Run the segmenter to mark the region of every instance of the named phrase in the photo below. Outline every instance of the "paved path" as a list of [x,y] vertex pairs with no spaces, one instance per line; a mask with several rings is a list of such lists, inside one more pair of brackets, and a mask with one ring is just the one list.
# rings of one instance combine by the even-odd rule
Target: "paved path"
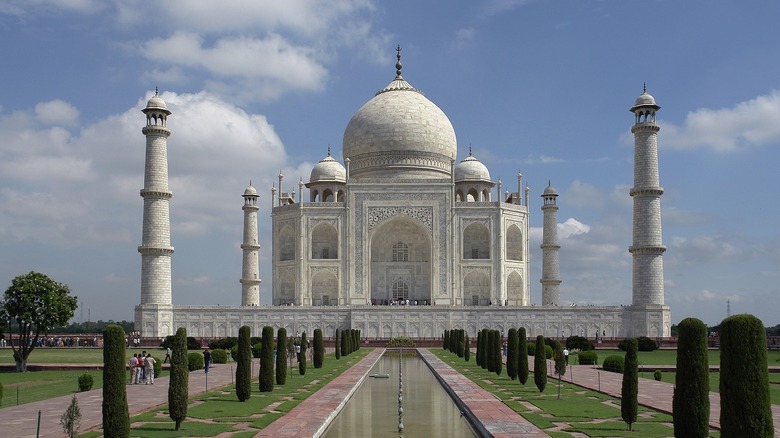
[[[586,365],[570,365],[562,380],[568,382],[604,393],[614,397],[620,398],[622,389],[622,374],[614,373]],[[660,382],[650,378],[639,378],[638,404],[652,408],[671,415],[674,390],[674,385],[670,383]],[[720,430],[720,394],[715,392],[710,392],[710,427]],[[773,420],[775,427],[775,437],[780,437],[780,405],[772,405]],[[554,363],[548,359],[547,370],[554,370]],[[533,372],[533,361],[529,359],[529,367]],[[551,372],[550,377],[555,377]]]
[[[24,404],[0,409],[0,418],[2,418],[2,436],[20,438],[36,437],[37,413],[41,411],[40,437],[66,437],[60,424],[60,418],[71,402],[72,394],[37,402]],[[130,417],[142,413],[162,405],[167,405],[168,377],[162,377],[155,380],[155,385],[127,385],[127,394]],[[82,416],[80,433],[102,426],[102,388],[76,394]],[[214,388],[231,384],[236,363],[212,365],[208,377],[208,388]],[[206,375],[202,370],[189,373],[189,396],[206,392]],[[255,369],[260,365],[256,360]]]
[[499,438],[518,437],[547,437],[548,435],[511,409],[494,395],[482,388],[474,382],[456,371],[426,349],[418,349],[422,357],[439,377],[441,381],[451,389],[475,418],[491,436]]

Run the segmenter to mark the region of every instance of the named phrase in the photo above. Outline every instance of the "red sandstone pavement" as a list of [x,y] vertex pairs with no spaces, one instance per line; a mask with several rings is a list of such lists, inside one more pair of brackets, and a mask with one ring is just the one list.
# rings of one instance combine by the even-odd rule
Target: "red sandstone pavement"
[[[620,398],[622,389],[622,374],[614,373],[586,365],[570,365],[567,369],[567,374],[563,376],[562,380],[615,397]],[[672,406],[674,390],[674,384],[656,381],[651,378],[639,378],[638,404],[667,413],[672,415]],[[710,392],[710,427],[720,430],[720,394],[715,392]],[[772,405],[773,420],[775,427],[775,437],[780,437],[780,405]],[[548,361],[547,370],[555,370],[553,361]],[[529,361],[529,368],[533,371],[533,361]],[[550,377],[555,377],[551,372]]]
[[[8,407],[9,397],[5,397],[5,407],[0,409],[0,436],[6,437],[23,438],[36,437],[37,420],[38,412],[41,411],[40,437],[66,437],[60,424],[60,418],[71,402],[72,395],[37,402]],[[126,385],[129,411],[131,417],[162,405],[167,405],[168,377],[156,378],[154,385]],[[82,414],[80,433],[102,427],[102,389],[76,393],[81,414]],[[208,375],[208,389],[232,384],[235,364],[213,364]],[[189,373],[189,395],[193,396],[206,391],[207,377],[202,370]],[[72,364],[73,368],[81,367],[102,367],[102,365],[94,365]]]

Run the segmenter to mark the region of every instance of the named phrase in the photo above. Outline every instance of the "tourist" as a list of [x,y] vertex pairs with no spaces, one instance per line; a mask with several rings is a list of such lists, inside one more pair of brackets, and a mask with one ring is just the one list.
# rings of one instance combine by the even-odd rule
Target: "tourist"
[[204,359],[205,373],[207,374],[209,371],[209,369],[211,361],[211,353],[210,353],[208,348],[205,348],[204,352],[203,353]]
[[145,365],[147,354],[145,350],[144,349],[139,357],[140,377],[141,381],[146,381],[146,372]]
[[166,355],[163,363],[167,363],[171,360],[171,356],[170,355],[171,351],[170,347],[166,347]]
[[134,354],[129,360],[128,364],[130,373],[130,383],[132,384],[136,384],[137,382],[137,371],[138,363],[137,354]]
[[148,354],[145,359],[146,375],[146,384],[154,384],[154,367],[155,361],[151,354]]
[[563,352],[565,360],[565,364],[568,365],[569,361],[569,350],[566,348],[564,348]]

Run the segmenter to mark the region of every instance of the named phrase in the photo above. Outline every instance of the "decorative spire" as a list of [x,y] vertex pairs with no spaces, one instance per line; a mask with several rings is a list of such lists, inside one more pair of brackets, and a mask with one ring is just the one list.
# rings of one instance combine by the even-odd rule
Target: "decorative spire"
[[469,157],[473,156],[472,155],[472,146],[470,143],[469,148]]
[[646,82],[643,82],[643,94],[644,94],[648,93],[646,91]]
[[330,157],[331,155],[331,151],[330,144],[328,144],[327,152],[327,156]]
[[158,86],[155,86],[155,96],[159,96],[158,90]]
[[395,68],[396,66],[396,78],[402,78],[401,71],[402,67],[401,58],[401,50],[400,44],[396,47],[397,53],[397,62]]
[[249,185],[250,186],[252,186],[252,181],[250,178]]

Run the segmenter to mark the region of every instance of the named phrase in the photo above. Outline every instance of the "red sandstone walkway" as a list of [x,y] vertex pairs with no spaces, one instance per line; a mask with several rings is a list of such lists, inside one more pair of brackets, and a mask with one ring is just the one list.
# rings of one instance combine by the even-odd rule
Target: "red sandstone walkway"
[[[40,437],[64,437],[65,435],[60,424],[60,418],[71,402],[72,394],[47,400],[10,407],[0,408],[0,417],[2,425],[0,436],[19,438],[30,438],[36,436],[37,418],[38,412],[41,411],[41,429]],[[161,405],[167,405],[168,377],[155,379],[155,385],[126,385],[130,416],[145,412]],[[76,394],[82,416],[80,433],[102,426],[102,388]],[[208,389],[232,384],[235,364],[213,364],[208,375]],[[206,375],[202,370],[189,373],[189,396],[206,392]],[[5,397],[4,407],[9,403],[11,397]],[[74,367],[91,365],[73,364]],[[92,365],[99,368],[103,365]]]
[[[570,365],[562,380],[615,397],[620,398],[622,389],[622,374],[614,373],[586,365]],[[656,381],[650,378],[639,378],[638,404],[672,415],[672,405],[674,390],[674,384]],[[710,392],[710,427],[720,430],[720,394],[715,392]],[[780,437],[780,405],[772,405],[773,420],[775,425],[775,437]],[[548,361],[548,370],[555,370],[553,361]],[[529,368],[533,371],[533,361],[529,361]],[[550,377],[555,377],[551,372]]]

